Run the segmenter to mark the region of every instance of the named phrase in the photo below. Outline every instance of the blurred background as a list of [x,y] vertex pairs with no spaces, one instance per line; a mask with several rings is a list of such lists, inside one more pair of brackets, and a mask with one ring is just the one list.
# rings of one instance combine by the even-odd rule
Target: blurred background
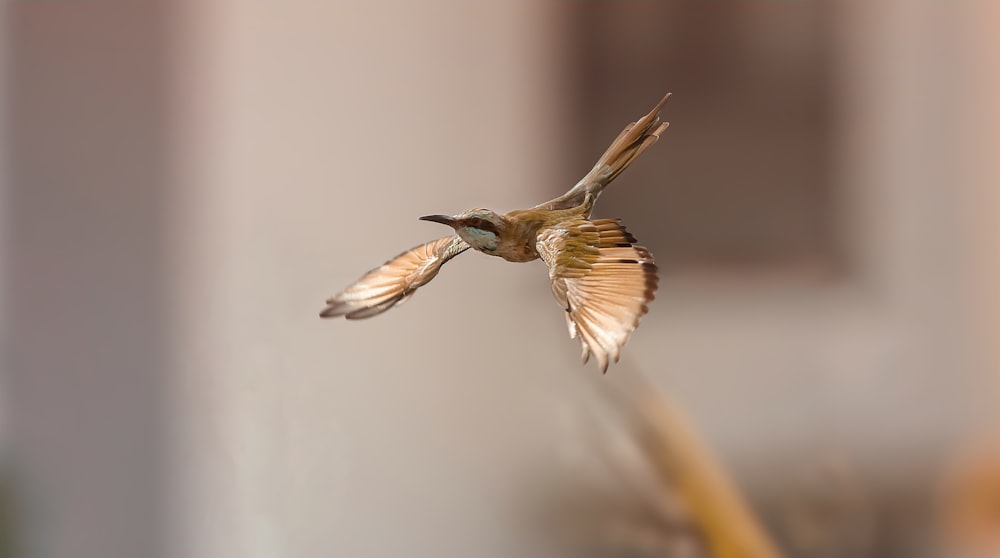
[[[740,556],[839,557],[1000,556],[1000,73],[1000,4],[987,2],[834,1],[401,3],[188,1],[170,3],[13,1],[0,7],[0,557],[192,556]],[[516,265],[472,253],[457,259],[404,307],[361,323],[317,319],[325,299],[386,258],[446,232],[416,217],[483,206],[503,211],[535,205],[559,194],[581,177],[625,124],[644,114],[667,90],[669,130],[603,195],[595,216],[621,218],[661,264],[661,290],[621,359],[605,376],[581,363],[540,263]]]

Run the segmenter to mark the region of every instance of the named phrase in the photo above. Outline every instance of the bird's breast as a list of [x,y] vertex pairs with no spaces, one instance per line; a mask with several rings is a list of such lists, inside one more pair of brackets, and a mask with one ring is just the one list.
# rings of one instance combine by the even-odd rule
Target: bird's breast
[[517,263],[532,261],[539,258],[538,254],[533,243],[529,245],[525,243],[513,243],[506,246],[501,242],[497,249],[492,254],[511,262],[519,262]]
[[492,253],[510,262],[525,262],[532,261],[540,257],[536,249],[536,240],[534,234],[518,234],[501,237],[496,250]]

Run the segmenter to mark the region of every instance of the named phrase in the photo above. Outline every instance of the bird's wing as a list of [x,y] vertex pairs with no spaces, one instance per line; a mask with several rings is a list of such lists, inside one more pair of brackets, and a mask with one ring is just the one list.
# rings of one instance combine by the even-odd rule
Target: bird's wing
[[618,220],[606,219],[597,220],[573,219],[539,230],[535,248],[548,267],[553,294],[565,311],[571,338],[579,337],[582,345],[584,363],[593,353],[603,373],[607,368],[609,359],[617,362],[622,348],[648,309],[647,305],[654,298],[658,283],[657,268],[648,249],[635,244],[636,240]]
[[670,96],[669,92],[650,112],[635,122],[628,124],[600,158],[591,171],[586,174],[581,180],[562,196],[536,206],[536,208],[556,210],[578,206],[583,202],[587,194],[592,194],[595,199],[602,190],[621,173],[646,149],[653,144],[666,129],[669,123],[660,121],[659,113]]
[[326,318],[344,316],[348,319],[360,319],[375,316],[406,300],[420,287],[435,277],[442,265],[471,247],[458,236],[449,236],[413,248],[399,255],[367,273],[354,283],[327,301],[327,306],[319,316]]

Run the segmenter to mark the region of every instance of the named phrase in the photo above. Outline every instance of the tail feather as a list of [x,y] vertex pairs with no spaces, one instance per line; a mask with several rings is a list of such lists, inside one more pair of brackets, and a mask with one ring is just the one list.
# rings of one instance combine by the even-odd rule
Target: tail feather
[[654,143],[670,124],[661,120],[658,114],[672,94],[667,93],[651,111],[637,121],[626,126],[601,157],[590,172],[568,191],[557,198],[536,207],[553,210],[575,207],[583,203],[589,193],[595,199],[602,190],[631,164],[641,153]]

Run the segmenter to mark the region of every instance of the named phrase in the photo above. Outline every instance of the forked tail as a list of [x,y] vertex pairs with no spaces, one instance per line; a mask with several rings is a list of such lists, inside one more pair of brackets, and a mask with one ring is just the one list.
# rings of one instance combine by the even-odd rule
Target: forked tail
[[567,192],[561,196],[536,207],[554,210],[575,207],[583,203],[588,193],[595,199],[604,188],[628,167],[642,152],[654,143],[670,123],[660,121],[659,112],[672,94],[667,93],[651,111],[637,121],[628,125],[624,129],[600,158],[592,170]]

